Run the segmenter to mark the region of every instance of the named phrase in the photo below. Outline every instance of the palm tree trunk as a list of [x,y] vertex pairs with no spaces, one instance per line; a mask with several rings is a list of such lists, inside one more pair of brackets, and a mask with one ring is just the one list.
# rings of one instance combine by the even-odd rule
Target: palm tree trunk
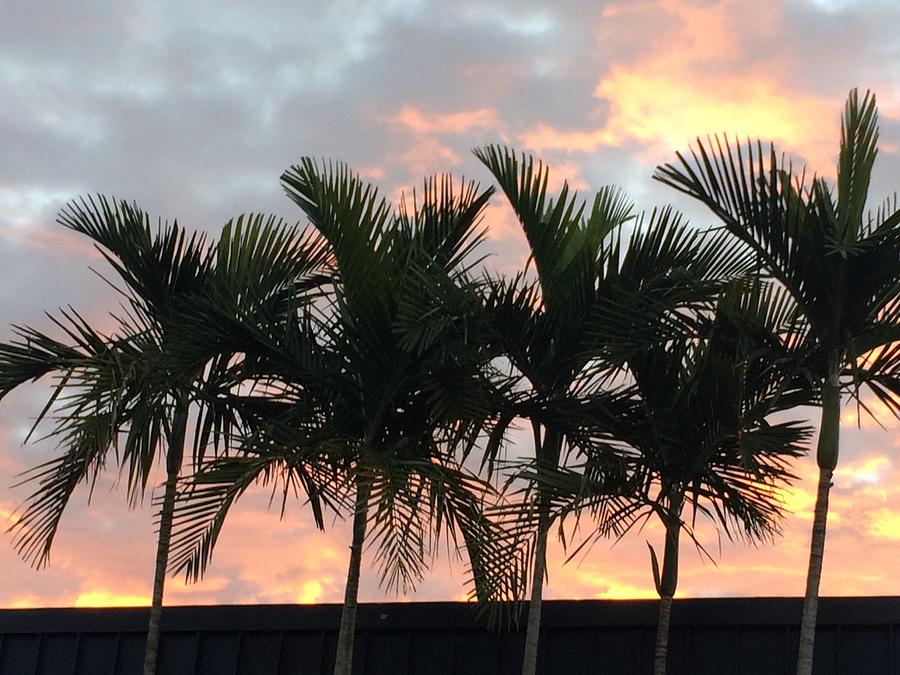
[[[529,605],[523,660],[522,675],[535,675],[536,671],[541,622],[543,581],[546,575],[546,554],[548,534],[551,525],[549,496],[538,485],[538,504],[539,514],[538,533],[536,543],[531,595]],[[535,428],[535,447],[539,467],[554,468],[558,465],[561,439],[558,433],[549,429],[545,431],[544,442],[540,442],[539,428]]]
[[184,445],[188,416],[188,403],[185,398],[177,403],[173,417],[166,458],[167,475],[160,515],[160,521],[157,544],[155,571],[149,622],[144,656],[143,675],[155,675],[157,666],[163,596],[172,527],[177,485],[183,459]]
[[819,588],[823,564],[829,499],[832,477],[838,459],[840,428],[840,395],[839,368],[832,364],[822,395],[822,412],[817,451],[817,461],[819,468],[819,476],[810,549],[809,564],[801,624],[797,668],[797,675],[812,675]]
[[336,651],[334,675],[351,675],[355,631],[362,552],[365,540],[367,525],[367,510],[371,487],[370,481],[363,477],[357,477],[357,490],[349,564]]
[[523,662],[522,675],[535,675],[536,670],[541,621],[543,581],[546,573],[546,558],[547,536],[549,528],[549,508],[545,505],[542,493],[539,504],[539,530],[536,542],[531,596],[529,602],[529,606]]
[[655,649],[654,671],[654,675],[665,675],[667,666],[667,654],[669,630],[671,610],[673,600],[673,596],[669,595],[660,597],[657,633]]
[[660,596],[660,600],[654,664],[654,675],[666,675],[667,663],[667,655],[670,620],[673,597],[677,587],[678,572],[679,540],[681,528],[681,522],[680,518],[682,498],[680,492],[671,489],[669,496],[669,515],[666,522],[666,537],[662,573],[660,577],[658,591]]

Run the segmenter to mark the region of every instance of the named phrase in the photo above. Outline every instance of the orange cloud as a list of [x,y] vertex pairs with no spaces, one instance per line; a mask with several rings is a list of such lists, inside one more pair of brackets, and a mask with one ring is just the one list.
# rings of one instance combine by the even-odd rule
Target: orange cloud
[[787,488],[778,489],[778,494],[784,509],[788,512],[795,515],[811,518],[815,503],[815,495],[811,490],[803,488],[799,485],[795,485]]
[[[649,163],[671,160],[674,151],[683,149],[698,136],[722,132],[742,139],[746,137],[775,141],[780,150],[798,153],[821,174],[831,172],[838,131],[838,106],[835,100],[801,92],[781,81],[779,59],[741,53],[743,34],[748,30],[731,1],[698,7],[674,0],[657,0],[614,5],[606,9],[597,38],[602,45],[616,38],[616,33],[626,33],[633,23],[655,21],[662,28],[645,55],[632,62],[615,64],[600,78],[593,94],[609,106],[604,125],[590,130],[560,130],[544,122],[521,134],[523,144],[538,151],[592,152],[603,146],[626,146],[636,143],[641,147],[641,159]],[[761,6],[763,17],[755,16],[750,30],[772,32],[780,21],[776,3]]]
[[869,534],[874,537],[896,541],[900,541],[900,511],[885,509],[881,509],[873,512],[868,530]]
[[635,140],[651,146],[653,153],[682,148],[696,137],[723,131],[733,136],[774,140],[781,147],[795,148],[824,170],[830,163],[832,149],[836,144],[835,123],[836,114],[834,101],[783,91],[776,82],[763,77],[757,79],[724,77],[715,82],[692,81],[688,73],[673,75],[657,69],[657,63],[635,68],[613,67],[609,76],[600,82],[595,93],[610,102],[611,112],[601,139],[610,145],[621,145]]
[[497,114],[495,110],[488,108],[482,108],[451,113],[426,113],[414,106],[406,104],[402,107],[398,113],[387,118],[390,123],[414,133],[443,135],[462,134],[477,129],[495,128],[499,126]]
[[[642,583],[638,584],[623,582],[618,576],[593,572],[584,572],[575,576],[579,585],[586,596],[599,599],[630,599],[653,598],[658,597],[652,583]],[[648,565],[643,571],[643,576],[650,578],[649,560]]]
[[297,597],[297,602],[301,604],[315,604],[323,594],[323,585],[319,582],[315,580],[310,580],[303,583],[301,590]]
[[839,468],[843,476],[857,483],[872,484],[881,482],[883,472],[890,470],[891,462],[887,456],[881,455],[874,455],[850,462]]
[[900,421],[889,406],[870,394],[862,396],[862,405],[857,406],[856,401],[850,401],[843,409],[841,415],[841,423],[843,427],[858,427],[869,430],[888,430],[900,427]]
[[148,606],[150,603],[150,594],[142,595],[126,595],[107,590],[95,590],[81,593],[75,600],[74,607],[116,607],[139,606]]
[[521,140],[524,147],[539,152],[544,152],[548,150],[559,150],[571,152],[590,152],[605,144],[610,144],[612,137],[603,129],[588,131],[560,131],[549,125],[541,123],[531,130],[524,132],[521,136]]

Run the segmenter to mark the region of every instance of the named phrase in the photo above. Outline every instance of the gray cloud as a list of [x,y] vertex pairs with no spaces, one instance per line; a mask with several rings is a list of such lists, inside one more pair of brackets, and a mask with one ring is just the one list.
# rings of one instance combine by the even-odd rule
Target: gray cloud
[[[535,1],[437,3],[433,0],[243,3],[46,1],[6,3],[0,28],[0,158],[0,319],[0,339],[6,339],[12,322],[49,326],[41,312],[71,303],[99,319],[116,297],[86,267],[97,262],[89,248],[53,224],[56,211],[69,198],[96,191],[136,200],[153,213],[215,232],[229,217],[248,210],[271,211],[293,220],[299,216],[282,194],[277,176],[302,155],[336,157],[374,175],[387,194],[417,182],[422,172],[448,169],[487,181],[487,175],[470,154],[471,147],[496,140],[519,145],[524,134],[542,124],[565,133],[601,130],[609,120],[611,101],[595,95],[596,84],[616,67],[636,67],[650,56],[660,59],[703,48],[702,37],[682,42],[676,2],[601,3],[578,1],[558,7]],[[727,35],[709,34],[707,39],[728,39],[730,49],[698,64],[684,85],[716,87],[717,77],[762,74],[787,93],[832,99],[835,124],[845,92],[853,85],[876,86],[887,108],[881,135],[888,144],[900,145],[897,9],[893,2],[874,3],[861,12],[847,3],[823,1],[760,5],[750,2],[706,3],[728,13]],[[549,165],[563,166],[591,189],[612,182],[622,185],[643,205],[675,201],[698,223],[707,223],[707,215],[651,181],[645,142],[637,137],[586,151],[547,150]],[[44,389],[39,387],[0,404],[0,447],[10,471],[20,469],[51,451],[47,446],[20,448],[22,421],[38,412]],[[479,124],[417,127],[395,121],[406,107],[426,119],[487,110]],[[897,151],[883,153],[872,192],[877,196],[893,191],[900,168]],[[511,234],[490,243],[496,266],[515,265],[523,253],[521,238]],[[217,597],[233,599],[260,592],[252,581],[235,581]],[[58,598],[68,586],[63,576],[42,577]],[[1,489],[0,499],[6,506],[22,500],[24,491]],[[80,521],[84,500],[75,504],[66,525]],[[434,594],[453,594],[453,585],[437,579]],[[120,536],[129,527],[118,524],[107,535]],[[11,600],[10,589],[0,589],[0,602]],[[13,482],[6,472],[0,486]]]

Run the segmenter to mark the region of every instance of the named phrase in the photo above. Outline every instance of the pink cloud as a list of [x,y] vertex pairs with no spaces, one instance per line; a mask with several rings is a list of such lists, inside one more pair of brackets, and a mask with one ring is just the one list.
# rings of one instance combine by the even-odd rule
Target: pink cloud
[[[461,150],[482,143],[484,134],[489,131],[491,136],[499,132],[500,122],[496,110],[489,108],[480,108],[450,112],[429,112],[411,104],[405,104],[394,114],[381,118],[389,127],[403,135],[401,147],[390,153],[389,159],[402,167],[407,174],[416,178],[446,171],[462,164]],[[399,193],[399,187],[393,191]]]
[[49,226],[41,224],[31,224],[26,226],[8,227],[3,228],[2,237],[17,246],[52,255],[61,256],[71,256],[76,255],[84,258],[89,261],[101,258],[100,253],[87,238],[57,226]]
[[411,174],[417,176],[424,176],[445,171],[449,167],[454,167],[460,164],[460,157],[450,146],[443,143],[435,137],[425,136],[416,139],[400,156],[401,161]]
[[[207,576],[201,583],[185,586],[180,579],[169,579],[166,598],[169,604],[288,602],[339,602],[342,596],[350,528],[344,520],[331,523],[326,533],[317,532],[300,503],[289,503],[284,521],[268,508],[268,491],[255,488],[230,516]],[[0,606],[93,605],[137,604],[149,595],[154,541],[149,499],[142,509],[128,512],[121,492],[110,492],[111,479],[102,480],[90,509],[85,507],[83,490],[64,520],[49,569],[33,571],[16,558],[9,546],[0,547],[0,564],[13,571],[0,586]],[[836,473],[822,593],[831,595],[882,594],[893,588],[893,562],[900,529],[900,466],[891,456],[871,453],[846,462]],[[796,466],[802,480],[784,499],[793,512],[784,523],[784,537],[757,547],[723,541],[720,555],[715,531],[708,523],[698,526],[699,538],[718,560],[715,566],[697,554],[688,540],[683,543],[679,596],[740,595],[789,595],[802,594],[816,472],[814,462],[808,459]],[[600,541],[582,556],[564,565],[567,555],[557,541],[550,545],[548,598],[589,598],[654,597],[646,540],[657,545],[662,532],[653,521],[613,546],[612,541]],[[415,594],[399,599],[465,599],[464,564],[443,558],[437,561]],[[379,587],[371,550],[365,554],[361,597],[365,602],[390,598]],[[8,512],[14,505],[5,501],[0,506]],[[866,546],[866,556],[858,556],[859,546]]]
[[497,128],[499,124],[497,113],[494,109],[486,108],[459,111],[451,113],[427,113],[415,106],[407,104],[402,107],[399,112],[387,118],[388,122],[397,127],[418,134],[451,135],[463,134],[476,130]]
[[385,173],[384,169],[378,166],[367,166],[359,169],[359,175],[363,178],[369,180],[379,180],[385,178]]

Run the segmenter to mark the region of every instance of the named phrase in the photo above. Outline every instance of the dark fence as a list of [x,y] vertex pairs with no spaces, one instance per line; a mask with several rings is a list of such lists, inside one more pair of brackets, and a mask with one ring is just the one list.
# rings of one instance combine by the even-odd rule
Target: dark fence
[[[164,609],[159,672],[165,674],[199,673],[213,675],[330,674],[340,608],[334,605],[310,606],[274,605],[264,606],[174,607]],[[363,604],[359,609],[354,673],[373,675],[500,675],[519,673],[523,647],[522,631],[492,632],[475,621],[473,607],[460,603]],[[669,658],[671,674],[750,675],[791,675],[798,637],[801,602],[796,598],[677,599],[673,608]],[[38,609],[34,610],[0,610],[0,675],[104,675],[140,673],[147,609]],[[651,672],[657,604],[651,601],[551,601],[545,603],[539,672],[545,675],[571,675],[579,673],[642,674]],[[821,600],[816,648],[816,674],[900,675],[900,597],[882,598],[830,598]]]

